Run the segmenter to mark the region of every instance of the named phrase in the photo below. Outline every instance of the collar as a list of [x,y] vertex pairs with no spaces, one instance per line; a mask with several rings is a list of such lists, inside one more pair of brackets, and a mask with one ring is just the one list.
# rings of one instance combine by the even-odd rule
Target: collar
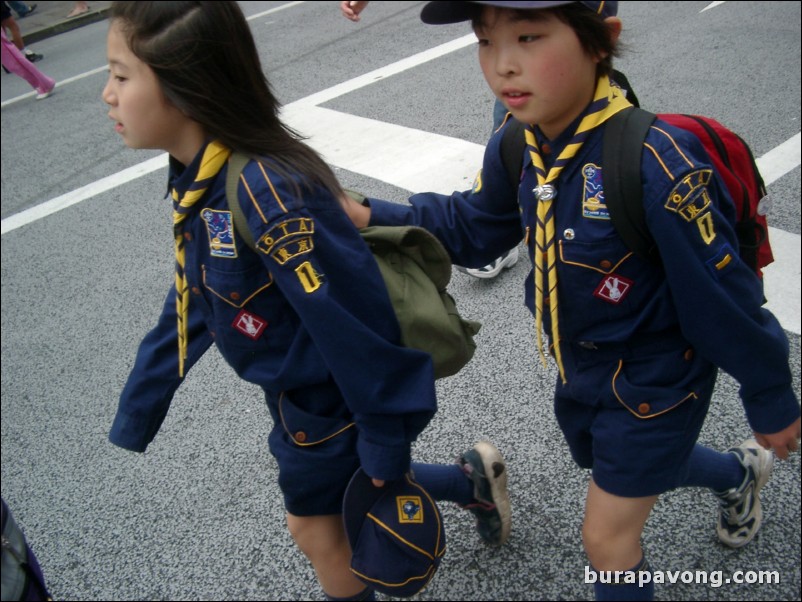
[[173,188],[182,196],[191,185],[192,185],[199,171],[202,158],[207,147],[213,140],[207,139],[205,143],[200,149],[189,165],[185,165],[173,156],[169,154],[168,163],[168,179],[166,195],[169,199]]

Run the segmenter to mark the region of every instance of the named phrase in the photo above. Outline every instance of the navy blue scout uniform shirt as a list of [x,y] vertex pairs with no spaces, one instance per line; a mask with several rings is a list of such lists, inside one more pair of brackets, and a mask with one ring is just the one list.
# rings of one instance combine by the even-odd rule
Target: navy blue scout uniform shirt
[[[647,135],[641,167],[647,223],[659,249],[663,266],[657,266],[633,255],[615,231],[604,204],[601,171],[603,125],[594,130],[554,184],[557,191],[555,210],[560,331],[564,345],[616,343],[645,344],[662,339],[686,339],[700,354],[738,379],[750,426],[758,433],[774,433],[786,427],[801,413],[792,388],[786,336],[776,318],[762,307],[762,286],[753,272],[739,260],[730,201],[722,202],[726,192],[694,136],[658,121]],[[482,266],[525,238],[532,260],[537,206],[532,190],[538,183],[528,152],[523,159],[522,179],[518,191],[511,186],[499,153],[504,127],[491,138],[473,190],[447,196],[430,193],[413,195],[409,206],[371,199],[371,224],[417,224],[431,231],[445,244],[455,264],[470,267]],[[544,162],[549,166],[571,138],[582,115],[557,140],[548,141],[536,131]],[[532,272],[525,283],[527,305],[534,314]],[[550,333],[549,311],[544,311],[544,331]]]
[[[281,419],[290,437],[307,444],[333,436],[334,432],[316,432],[315,412],[341,401],[347,424],[354,422],[358,430],[357,448],[362,466],[372,478],[397,479],[409,468],[410,445],[435,413],[436,399],[430,355],[401,346],[399,327],[374,258],[336,199],[319,186],[299,199],[290,181],[253,161],[246,166],[239,184],[239,201],[260,250],[253,253],[235,231],[225,195],[226,165],[183,223],[186,254],[186,271],[190,293],[187,371],[213,343],[239,376],[264,388],[274,417]],[[133,451],[144,451],[160,427],[179,383],[174,286],[170,288],[158,325],[145,337],[122,395],[110,435],[111,442]],[[193,181],[199,167],[202,150],[187,169],[172,160],[169,181],[182,194]]]

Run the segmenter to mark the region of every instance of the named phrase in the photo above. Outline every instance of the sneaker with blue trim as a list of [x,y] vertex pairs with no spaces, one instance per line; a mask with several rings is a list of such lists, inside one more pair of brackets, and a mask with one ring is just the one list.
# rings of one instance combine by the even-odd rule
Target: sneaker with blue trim
[[457,268],[461,271],[477,278],[487,279],[496,277],[504,269],[508,269],[515,265],[519,258],[518,248],[514,247],[499,257],[489,264],[481,268],[472,269],[470,268]]
[[474,501],[465,507],[476,517],[476,529],[483,541],[492,546],[500,546],[509,538],[511,524],[511,511],[507,485],[507,473],[505,463],[499,451],[492,443],[480,441],[471,449],[461,455],[457,461],[463,471],[474,484]]
[[745,546],[755,537],[762,523],[762,511],[759,493],[768,481],[773,469],[774,459],[772,452],[763,448],[753,438],[727,451],[736,455],[746,471],[745,479],[740,486],[723,492],[715,492],[720,504],[719,518],[716,530],[720,541],[729,547],[738,548]]

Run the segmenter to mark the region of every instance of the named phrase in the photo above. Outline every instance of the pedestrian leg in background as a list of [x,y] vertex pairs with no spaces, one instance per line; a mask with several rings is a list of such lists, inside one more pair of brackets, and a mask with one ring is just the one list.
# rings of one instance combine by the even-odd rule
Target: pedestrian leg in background
[[5,31],[0,28],[0,34],[2,34],[2,65],[11,72],[25,79],[35,90],[37,100],[47,98],[52,92],[56,84],[55,80],[47,76],[38,70],[6,36]]
[[17,18],[23,18],[35,11],[38,5],[36,4],[27,5],[25,2],[19,1],[9,1],[5,3],[17,14]]
[[26,48],[24,42],[19,25],[11,14],[11,10],[7,2],[3,2],[0,8],[2,15],[2,30],[8,30],[14,45],[25,55],[25,57],[32,62],[36,62],[44,57]]

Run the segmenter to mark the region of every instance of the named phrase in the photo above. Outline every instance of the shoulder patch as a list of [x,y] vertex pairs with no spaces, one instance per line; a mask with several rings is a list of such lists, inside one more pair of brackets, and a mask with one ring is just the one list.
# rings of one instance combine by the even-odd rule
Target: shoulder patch
[[687,222],[691,222],[707,209],[711,202],[707,187],[712,175],[712,169],[700,169],[685,176],[674,188],[669,195],[664,208],[681,215]]
[[292,258],[308,253],[313,250],[314,221],[309,218],[292,218],[281,222],[275,225],[256,242],[257,249],[263,253],[270,256],[280,264],[284,264]]

